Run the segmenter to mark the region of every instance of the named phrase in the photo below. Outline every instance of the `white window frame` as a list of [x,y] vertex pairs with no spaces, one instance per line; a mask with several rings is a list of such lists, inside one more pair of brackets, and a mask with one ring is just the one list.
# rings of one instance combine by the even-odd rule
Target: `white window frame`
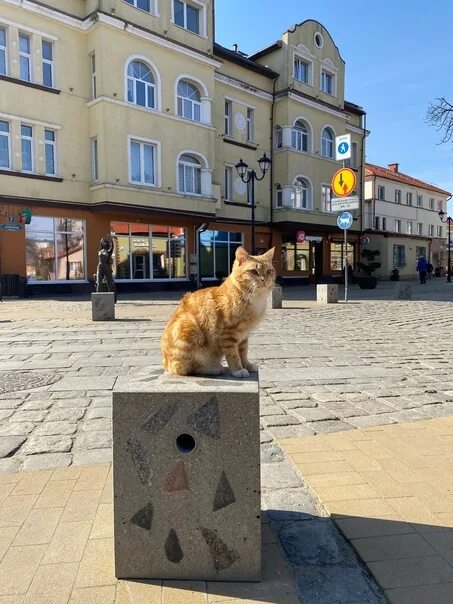
[[[325,213],[332,213],[332,209],[331,205],[332,195],[333,192],[332,187],[330,183],[322,183],[321,186],[321,211]],[[325,197],[325,189],[329,189],[330,191],[330,199],[328,203],[328,207],[327,205]]]
[[[314,63],[312,55],[309,54],[309,50],[307,47],[303,51],[301,48],[297,48],[293,54],[292,69],[291,77],[296,81],[309,86],[314,87]],[[296,61],[298,61],[307,64],[307,81],[300,80],[296,75]]]
[[397,204],[401,204],[401,200],[402,192],[400,189],[395,189],[395,203]]
[[[206,38],[207,34],[206,6],[205,4],[196,0],[179,0],[184,6],[184,25],[180,25],[175,22],[174,0],[171,0],[171,21],[175,26],[180,28],[195,35]],[[199,32],[195,32],[187,28],[187,5],[191,6],[199,11],[198,18],[199,16]]]
[[7,139],[8,164],[8,166],[6,167],[0,167],[0,170],[12,170],[12,166],[11,145],[11,124],[9,121],[1,119],[0,121],[6,123],[8,127],[8,132],[6,132],[0,131],[0,136],[6,137]]
[[[301,57],[297,55],[294,55],[293,62],[293,79],[301,83],[305,84],[309,84],[310,80],[310,74],[312,63]],[[301,69],[301,64],[305,65],[306,75],[306,79],[301,79],[300,75]]]
[[442,236],[442,227],[443,226],[439,225],[437,227],[437,236],[438,238],[442,238],[443,234]]
[[[129,134],[127,142],[128,168],[128,180],[133,186],[151,188],[160,188],[161,184],[161,142],[154,139],[146,138]],[[132,181],[132,162],[131,143],[133,142],[141,145],[149,145],[154,147],[153,159],[154,167],[154,183],[149,183],[142,180],[140,181]],[[141,179],[144,175],[144,154],[141,150],[140,155],[140,173]]]
[[[202,106],[201,99],[203,94],[198,83],[191,81],[191,79],[185,77],[181,77],[177,79],[176,88],[176,112],[177,116],[183,119],[196,123],[202,123]],[[178,90],[179,85],[181,82],[185,82],[197,89],[200,99],[199,101],[188,99],[179,95]],[[189,118],[183,115],[184,101],[189,101],[191,104],[191,113],[192,117]],[[195,119],[195,107],[198,106],[199,110],[199,120]],[[181,98],[181,103],[182,113],[179,112],[179,101]]]
[[227,201],[234,201],[234,173],[235,167],[229,164],[225,164],[224,181],[224,199]]
[[381,220],[380,216],[376,215],[375,218],[375,220],[374,229],[380,231],[380,220]]
[[278,126],[275,129],[275,134],[274,132],[275,140],[275,149],[278,150],[283,148],[283,131],[282,127]]
[[430,210],[434,210],[435,208],[435,200],[434,198],[430,198],[429,201],[429,208]]
[[149,0],[150,4],[150,8],[149,11],[138,6],[137,5],[138,0],[133,0],[129,1],[127,0],[123,0],[124,3],[137,9],[147,14],[150,14],[154,16],[158,16],[158,10],[157,1],[159,0]]
[[[31,136],[24,135],[20,131],[21,153],[21,172],[28,173],[34,173],[35,169],[34,146],[34,137],[33,126],[29,124],[25,123],[21,123],[19,128],[26,127],[31,128]],[[22,142],[25,141],[30,141],[31,157],[31,169],[27,170],[23,168],[23,157]]]
[[[201,179],[202,181],[203,160],[197,155],[189,151],[181,152],[178,157],[177,166],[177,190],[179,194],[197,197],[202,197],[202,186]],[[187,162],[180,159],[185,155],[190,156],[197,160],[200,172],[200,193],[193,192],[187,191],[183,189],[180,177],[180,166],[183,165],[184,167],[184,182],[185,180],[185,168],[192,168],[193,170],[197,169],[196,164]],[[196,181],[194,176],[194,178],[194,184]]]
[[[383,185],[378,185],[377,188],[377,199],[380,200],[385,200],[385,186]],[[381,193],[382,191],[382,195],[381,197]]]
[[277,184],[275,188],[275,203],[274,207],[279,209],[284,207],[283,206],[283,189],[280,184]]
[[[321,157],[322,157],[326,159],[335,160],[335,140],[336,136],[335,131],[330,125],[326,125],[322,128],[321,133]],[[329,139],[329,145],[331,142],[332,146],[332,154],[330,155],[325,155],[323,152],[324,131],[327,129],[331,130],[332,136],[332,140],[330,141]]]
[[434,225],[428,225],[428,236],[433,237],[434,235]]
[[5,68],[5,73],[0,75],[3,75],[8,76],[9,72],[8,57],[8,29],[5,25],[1,25],[0,29],[4,31],[5,33],[5,44],[4,46],[0,45],[0,52],[4,54]]
[[411,208],[413,205],[413,193],[411,192],[407,192],[406,195],[406,205],[410,206]]
[[[333,97],[337,97],[337,76],[336,72],[322,64],[320,74],[320,91],[323,93]],[[323,77],[324,73],[332,78],[332,92],[327,92],[323,87]]]
[[[42,38],[41,43],[41,47],[42,69],[42,73],[43,85],[50,88],[55,88],[55,79],[54,60],[55,46],[54,42],[45,38]],[[44,83],[44,64],[50,65],[51,75],[51,85],[49,86]],[[44,59],[44,54],[43,49],[44,43],[50,44],[51,48],[52,56],[52,60]]]
[[252,107],[247,107],[247,115],[246,119],[247,123],[247,141],[250,142],[254,142],[255,140],[255,109]]
[[413,235],[413,222],[411,221],[407,221],[406,226],[406,234],[409,235]]
[[[160,90],[160,83],[157,83],[156,71],[154,67],[147,59],[136,57],[129,59],[126,64],[125,77],[125,99],[128,104],[151,111],[158,109],[159,105],[158,92],[158,86]],[[140,62],[146,65],[151,73],[154,81],[153,83],[143,81],[128,74],[129,67],[132,62]],[[145,85],[145,92],[146,104],[144,105],[137,104],[137,99],[136,82],[143,82]],[[149,99],[149,88],[153,89],[154,106],[148,106],[147,102]],[[129,78],[133,83],[133,101],[129,100]]]
[[232,101],[228,99],[225,99],[224,111],[225,115],[225,121],[224,128],[225,132],[224,132],[226,136],[233,136],[233,108]]
[[[19,55],[19,69],[20,79],[23,81],[33,82],[33,74],[32,55],[33,51],[32,46],[32,39],[31,35],[23,32],[19,32],[19,39],[18,43]],[[22,56],[28,60],[29,79],[27,80],[22,77],[21,64],[21,60]],[[28,38],[29,42],[29,46],[30,52],[26,53],[20,50],[20,37]]]
[[[294,123],[292,128],[291,137],[291,147],[295,150],[301,152],[307,153],[311,153],[311,126],[305,118],[298,118]],[[302,122],[305,128],[305,132],[297,126],[298,122]],[[306,149],[303,148],[303,139],[306,134]],[[298,144],[300,141],[300,145]]]
[[90,55],[90,62],[91,84],[91,97],[93,100],[97,98],[97,85],[96,62],[96,54],[97,53],[93,52]]
[[[307,211],[311,211],[313,207],[313,187],[311,181],[306,176],[302,175],[298,175],[294,180],[293,185],[291,192],[291,207],[294,209],[298,209]],[[306,191],[305,198],[303,193],[298,199],[296,187],[299,187]],[[308,185],[305,187],[298,182],[302,179]]]
[[423,235],[423,223],[417,223],[417,235]]
[[386,231],[386,217],[382,217],[382,231]]
[[99,181],[99,146],[97,137],[91,137],[90,142],[91,178],[91,182],[95,183]]
[[[57,163],[57,135],[56,131],[50,128],[44,128],[44,152],[45,174],[48,176],[56,176],[58,172]],[[54,172],[47,172],[47,161],[46,152],[48,146],[52,148],[53,158]],[[52,132],[54,137],[53,141],[48,141],[46,138],[46,132]]]
[[394,222],[394,232],[399,233],[401,233],[401,219],[395,219]]
[[422,208],[424,207],[424,199],[422,194],[417,194],[417,207]]

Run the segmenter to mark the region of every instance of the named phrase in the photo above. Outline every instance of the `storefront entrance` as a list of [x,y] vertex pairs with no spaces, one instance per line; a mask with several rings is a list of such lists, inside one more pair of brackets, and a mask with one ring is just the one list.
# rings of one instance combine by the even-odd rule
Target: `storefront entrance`
[[314,283],[318,283],[322,279],[323,273],[323,244],[322,240],[310,243],[311,250],[310,257],[310,282]]

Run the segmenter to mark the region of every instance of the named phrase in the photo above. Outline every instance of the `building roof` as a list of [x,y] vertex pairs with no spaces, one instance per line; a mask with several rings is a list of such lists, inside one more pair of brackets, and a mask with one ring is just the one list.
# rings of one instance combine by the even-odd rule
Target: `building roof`
[[406,174],[402,173],[397,169],[396,171],[391,169],[367,163],[365,167],[365,177],[377,176],[405,184],[441,194],[444,195],[451,196],[452,194],[434,185],[412,177]]
[[258,63],[256,63],[242,53],[224,47],[217,43],[214,43],[214,55],[221,58],[226,59],[271,79],[279,77],[278,73]]

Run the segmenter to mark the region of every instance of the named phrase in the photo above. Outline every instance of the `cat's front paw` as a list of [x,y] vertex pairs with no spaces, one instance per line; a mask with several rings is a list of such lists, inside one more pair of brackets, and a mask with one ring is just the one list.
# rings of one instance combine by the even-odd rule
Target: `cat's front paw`
[[246,369],[247,369],[249,373],[257,373],[258,371],[258,366],[252,363],[247,363],[246,365]]
[[249,376],[249,372],[247,369],[243,368],[232,372],[232,376],[238,378],[245,378]]

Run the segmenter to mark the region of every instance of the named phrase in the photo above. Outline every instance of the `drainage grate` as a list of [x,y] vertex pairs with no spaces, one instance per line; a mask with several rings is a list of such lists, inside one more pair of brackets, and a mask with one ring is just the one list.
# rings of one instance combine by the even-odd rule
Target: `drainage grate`
[[5,393],[38,388],[52,384],[61,379],[61,375],[48,372],[22,372],[18,371],[4,372],[0,372],[0,394]]

